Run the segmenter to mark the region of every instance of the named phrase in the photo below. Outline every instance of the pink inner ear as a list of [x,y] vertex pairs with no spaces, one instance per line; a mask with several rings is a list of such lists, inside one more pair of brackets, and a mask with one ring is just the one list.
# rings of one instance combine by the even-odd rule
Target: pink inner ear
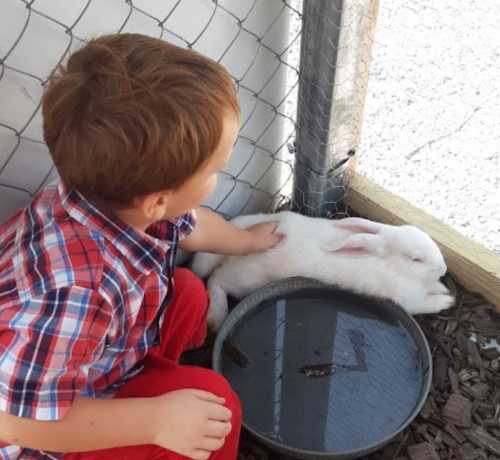
[[361,233],[376,234],[378,233],[375,229],[356,225],[341,225],[342,229],[344,229],[350,231],[354,233]]
[[333,253],[352,256],[366,256],[370,254],[366,249],[367,248],[355,247],[347,247],[331,252]]
[[324,249],[326,253],[335,254],[353,256],[365,256],[370,255],[370,253],[367,249],[366,247],[358,246],[352,245],[354,246],[347,246],[349,245],[332,250]]
[[346,218],[339,220],[334,220],[333,224],[338,227],[354,233],[379,234],[381,227],[381,225],[375,222],[367,221],[366,219],[358,218]]
[[383,239],[380,235],[376,235],[363,233],[356,233],[349,236],[342,241],[332,241],[323,245],[322,248],[326,253],[354,256],[360,256],[381,255],[383,251]]

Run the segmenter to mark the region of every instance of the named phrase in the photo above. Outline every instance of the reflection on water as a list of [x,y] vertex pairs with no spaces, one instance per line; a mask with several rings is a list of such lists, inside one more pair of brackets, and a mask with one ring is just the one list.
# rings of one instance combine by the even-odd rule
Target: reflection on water
[[[421,388],[421,358],[414,339],[399,322],[388,319],[381,309],[373,308],[368,314],[366,307],[353,307],[336,298],[327,302],[313,291],[304,291],[292,298],[284,296],[264,303],[257,313],[243,321],[229,338],[251,360],[247,367],[238,366],[226,355],[223,359],[223,371],[242,400],[245,423],[258,432],[286,445],[301,449],[342,453],[369,446],[395,431],[414,410]],[[304,373],[304,366],[320,371],[317,376]]]

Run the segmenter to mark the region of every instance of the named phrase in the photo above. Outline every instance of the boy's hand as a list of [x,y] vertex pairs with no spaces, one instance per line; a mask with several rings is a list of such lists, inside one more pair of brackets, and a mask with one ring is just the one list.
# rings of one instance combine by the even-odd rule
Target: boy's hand
[[264,222],[253,225],[247,228],[246,231],[249,235],[249,240],[248,249],[245,254],[248,254],[264,251],[270,249],[278,244],[284,237],[285,235],[275,232],[278,224],[278,222]]
[[157,402],[157,410],[153,422],[157,428],[153,442],[159,446],[196,460],[207,460],[212,452],[222,447],[226,437],[231,432],[231,411],[223,405],[226,400],[206,391],[195,389],[184,389],[166,393],[155,398]]

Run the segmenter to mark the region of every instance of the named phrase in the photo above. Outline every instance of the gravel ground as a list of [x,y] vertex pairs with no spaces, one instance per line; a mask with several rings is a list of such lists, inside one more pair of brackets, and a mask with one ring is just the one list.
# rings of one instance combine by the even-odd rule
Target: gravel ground
[[358,171],[450,225],[457,230],[500,254],[500,107],[498,29],[500,22],[500,11],[497,0],[439,0],[405,0],[396,2],[381,2],[363,125]]

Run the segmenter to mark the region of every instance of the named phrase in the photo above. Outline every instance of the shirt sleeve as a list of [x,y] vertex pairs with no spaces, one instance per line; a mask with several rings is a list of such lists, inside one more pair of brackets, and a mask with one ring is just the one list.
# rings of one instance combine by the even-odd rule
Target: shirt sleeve
[[179,217],[157,222],[151,225],[146,229],[147,233],[156,238],[172,243],[176,243],[183,240],[185,238],[192,232],[196,224],[196,213],[194,209],[189,212]]
[[40,420],[58,420],[62,419],[87,382],[89,365],[99,359],[103,352],[106,334],[111,320],[111,311],[107,304],[95,291],[73,286],[50,291],[40,296],[24,301],[11,312],[7,309],[0,311],[0,410],[16,416],[24,417]]

